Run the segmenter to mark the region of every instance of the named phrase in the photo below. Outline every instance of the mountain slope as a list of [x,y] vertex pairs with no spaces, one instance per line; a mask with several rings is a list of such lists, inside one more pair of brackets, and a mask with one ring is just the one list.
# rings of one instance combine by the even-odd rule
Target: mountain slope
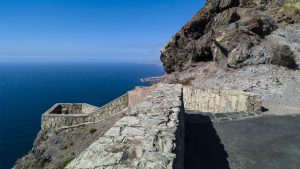
[[292,10],[293,4],[298,4],[297,0],[293,3],[287,0],[211,0],[177,33],[170,40],[161,51],[161,60],[167,73],[185,70],[195,65],[200,62],[215,61],[220,67],[226,67],[239,68],[246,65],[253,65],[271,63],[274,49],[281,45],[279,42],[267,38],[273,31],[291,24],[299,23],[299,14],[296,10]]

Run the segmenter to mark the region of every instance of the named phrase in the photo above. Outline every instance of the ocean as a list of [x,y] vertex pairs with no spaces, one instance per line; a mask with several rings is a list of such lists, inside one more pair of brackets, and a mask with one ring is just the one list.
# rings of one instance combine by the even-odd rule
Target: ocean
[[86,63],[82,64],[76,63],[71,64],[55,63],[23,63],[7,64],[1,63],[0,66],[0,156],[0,169],[6,169],[10,168],[14,165],[15,161],[25,155],[32,147],[33,142],[37,134],[40,129],[41,115],[54,104],[60,102],[88,103],[97,106],[101,106],[137,86],[143,86],[150,85],[139,80],[145,77],[159,76],[164,74],[162,67],[157,65],[137,64],[122,64]]

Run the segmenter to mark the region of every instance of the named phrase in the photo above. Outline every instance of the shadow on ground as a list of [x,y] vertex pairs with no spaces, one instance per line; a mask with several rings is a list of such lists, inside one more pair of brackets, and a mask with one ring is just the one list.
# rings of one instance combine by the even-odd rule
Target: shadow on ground
[[186,134],[185,143],[186,147],[185,148],[185,169],[229,169],[229,164],[227,160],[228,156],[227,152],[224,149],[224,147],[216,131],[213,126],[210,117],[199,114],[186,114]]

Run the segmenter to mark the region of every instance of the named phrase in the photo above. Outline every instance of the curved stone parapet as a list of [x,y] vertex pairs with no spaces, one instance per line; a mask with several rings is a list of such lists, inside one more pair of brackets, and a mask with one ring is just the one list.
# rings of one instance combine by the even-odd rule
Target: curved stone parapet
[[95,142],[92,144],[69,164],[66,168],[69,169],[111,169],[115,168],[124,169],[138,168],[143,169],[153,168],[170,169],[180,169],[184,168],[184,133],[185,129],[184,110],[182,96],[182,85],[159,84],[156,89],[149,94],[144,100],[133,107],[127,115],[118,121],[114,126]]
[[100,107],[93,106],[85,103],[57,103],[46,112],[42,116],[41,129],[45,131],[53,131],[65,127],[70,127],[86,123],[101,121],[116,114],[125,110],[128,106],[128,95],[127,93]]

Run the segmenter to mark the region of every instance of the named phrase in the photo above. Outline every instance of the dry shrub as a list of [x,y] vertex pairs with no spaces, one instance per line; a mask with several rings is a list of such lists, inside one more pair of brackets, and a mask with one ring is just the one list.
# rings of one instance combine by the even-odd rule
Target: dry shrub
[[59,168],[62,169],[63,169],[74,159],[72,158],[68,158],[70,159],[65,159],[62,163]]
[[90,129],[89,132],[91,134],[93,134],[98,130],[94,128]]
[[297,65],[295,61],[295,56],[293,52],[291,51],[289,46],[287,45],[282,45],[284,46],[280,46],[273,51],[273,57],[271,59],[271,64],[283,66],[288,68],[295,69],[297,68]]
[[300,15],[300,0],[292,0],[288,2],[283,5],[283,6],[286,11],[290,11],[294,13],[296,15]]

